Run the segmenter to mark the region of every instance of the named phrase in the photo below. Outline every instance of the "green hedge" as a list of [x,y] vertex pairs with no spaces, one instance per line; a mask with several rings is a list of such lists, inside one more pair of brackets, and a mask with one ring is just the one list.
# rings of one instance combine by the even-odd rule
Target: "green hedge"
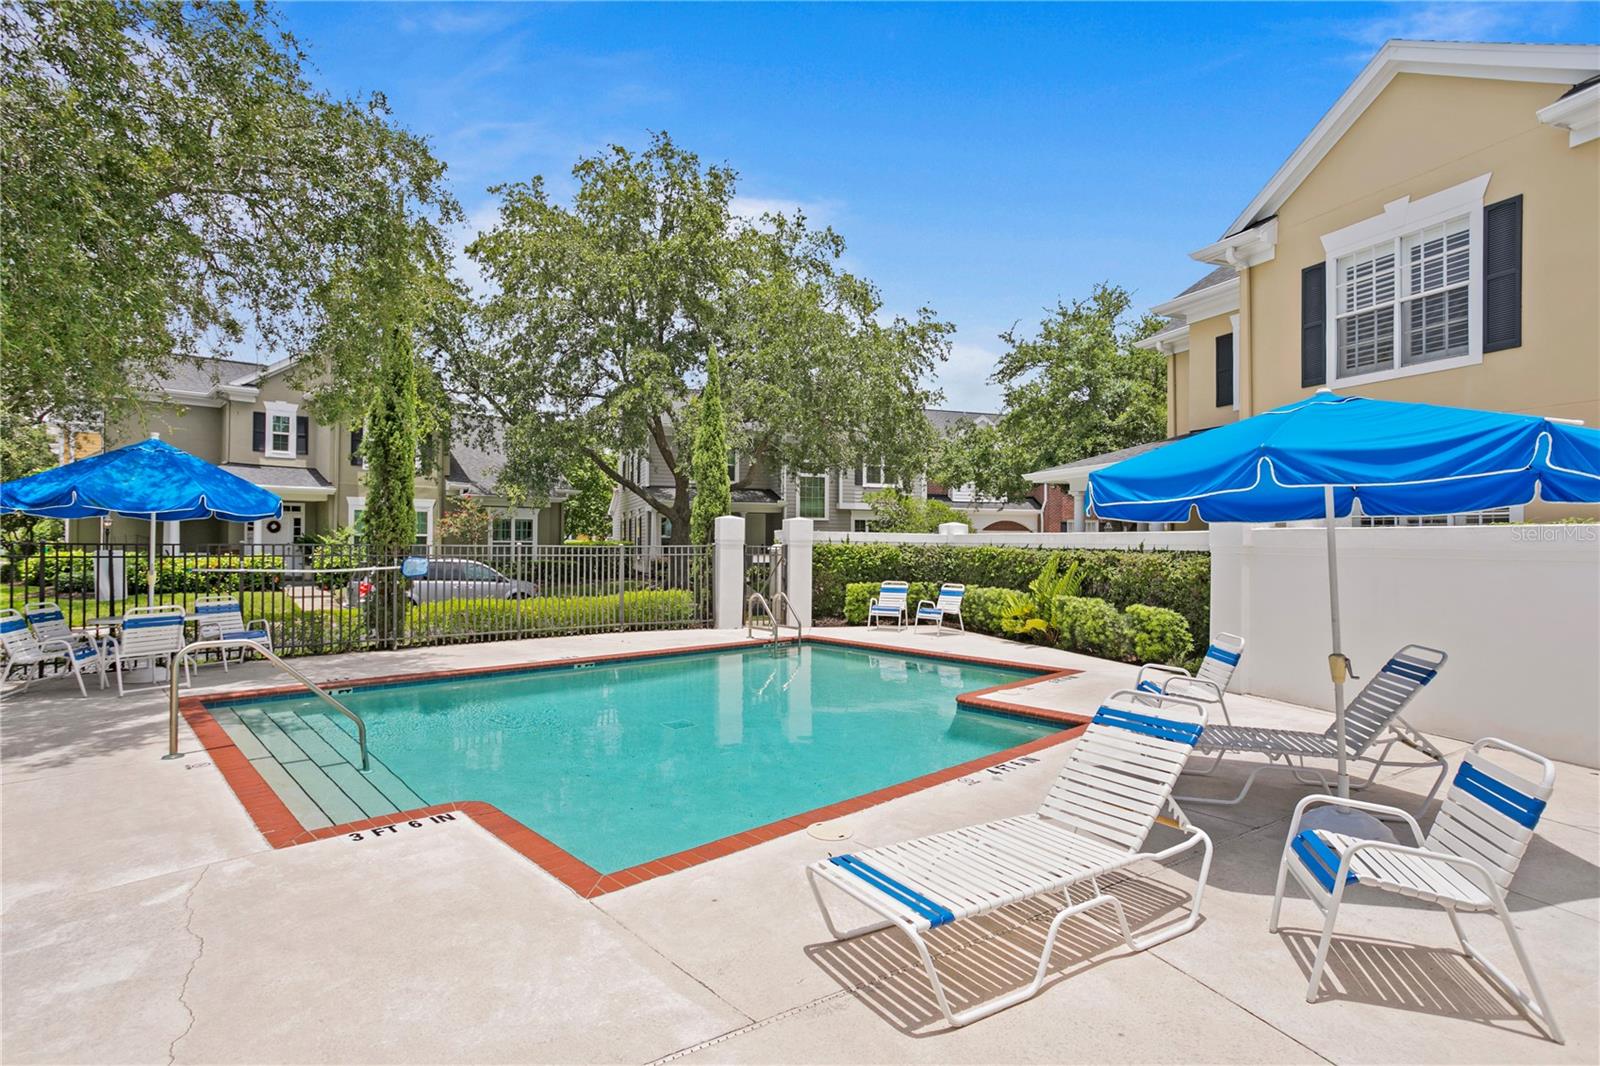
[[[1063,565],[1079,562],[1083,579],[1080,594],[1105,600],[1120,610],[1134,604],[1162,607],[1182,615],[1191,634],[1209,634],[1210,553],[1198,552],[1085,549],[1058,550],[1020,547],[838,543],[816,544],[813,550],[814,613],[821,618],[845,618],[845,592],[850,583],[901,580],[917,583],[957,582],[967,584],[969,598],[974,588],[1025,590],[1053,553],[1064,556]],[[969,626],[973,624],[972,607],[963,605]]]
[[[1049,607],[1050,624],[1061,634],[1055,645],[1061,649],[1102,658],[1139,663],[1154,662],[1185,666],[1194,644],[1186,620],[1174,610],[1142,604],[1131,604],[1123,612],[1101,598],[1082,596],[1058,596]],[[1000,618],[1007,603],[1023,594],[1011,589],[968,586],[962,603],[963,617],[967,630],[1005,636]],[[869,601],[880,589],[876,582],[853,582],[845,587],[845,618],[851,625],[864,623]],[[938,587],[930,583],[912,583],[908,600],[912,611],[918,599],[935,599]]]
[[[245,568],[276,569],[284,565],[278,556],[210,556],[178,555],[158,558],[156,589],[157,593],[210,592],[273,589],[281,587],[283,574],[244,574],[225,572]],[[94,551],[85,549],[70,549],[63,551],[52,551],[19,559],[14,565],[15,582],[37,589],[42,579],[45,588],[59,594],[91,592],[93,588]],[[144,591],[148,572],[144,555],[125,556],[127,589],[130,595]]]
[[[532,635],[614,625],[618,622],[618,596],[612,594],[581,596],[542,596],[516,600],[450,600],[429,602],[407,608],[406,633],[411,638],[490,633],[526,633]],[[680,589],[627,591],[622,598],[622,622],[688,624],[697,617],[691,592]]]

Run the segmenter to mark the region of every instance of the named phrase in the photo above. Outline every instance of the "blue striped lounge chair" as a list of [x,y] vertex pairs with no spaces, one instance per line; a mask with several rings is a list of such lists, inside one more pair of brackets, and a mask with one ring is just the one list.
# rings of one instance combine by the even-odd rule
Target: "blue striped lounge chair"
[[[1345,706],[1345,744],[1348,764],[1368,763],[1372,767],[1365,780],[1352,782],[1357,791],[1370,785],[1382,767],[1438,767],[1438,774],[1419,811],[1431,803],[1448,771],[1448,763],[1440,750],[1401,718],[1402,713],[1436,676],[1447,660],[1446,652],[1413,643],[1396,651]],[[1263,755],[1267,761],[1250,772],[1239,792],[1231,798],[1180,796],[1185,803],[1232,805],[1242,801],[1261,772],[1272,770],[1288,771],[1300,782],[1332,790],[1333,776],[1325,772],[1326,764],[1337,761],[1336,722],[1320,733],[1285,729],[1226,724],[1210,726],[1196,748],[1197,755],[1215,756],[1208,764],[1197,758],[1188,773],[1201,776],[1212,774],[1227,754]],[[1421,760],[1390,762],[1390,753],[1398,743],[1422,756]]]
[[[272,643],[270,629],[266,620],[258,619],[247,623],[243,620],[241,604],[231,595],[202,595],[197,598],[195,608],[199,640],[238,639],[251,640],[272,651]],[[236,652],[241,663],[245,658],[249,650],[241,646],[236,649],[222,649],[222,663],[226,673],[231,652]]]
[[[82,696],[88,697],[82,674],[87,669],[92,669],[100,675],[100,687],[105,688],[104,658],[99,647],[90,642],[84,643],[49,637],[41,639],[31,630],[24,614],[12,608],[0,609],[0,648],[5,657],[3,679],[9,681],[14,671],[55,665],[64,668],[75,680]],[[24,677],[21,687],[26,687],[32,679]]]
[[870,600],[866,626],[871,627],[882,623],[886,619],[893,619],[898,627],[903,628],[907,622],[907,604],[909,592],[909,584],[904,581],[882,581],[877,596]]
[[106,655],[116,665],[119,696],[124,694],[124,675],[129,666],[141,660],[148,660],[152,667],[164,660],[169,670],[177,669],[177,659],[182,658],[186,684],[191,682],[188,657],[180,654],[185,645],[185,611],[181,605],[154,605],[129,609],[120,624],[117,637],[105,641]]
[[[1565,1043],[1506,906],[1505,895],[1527,849],[1554,786],[1555,766],[1549,759],[1504,740],[1488,737],[1475,743],[1463,759],[1427,836],[1410,813],[1395,807],[1318,795],[1306,797],[1297,805],[1281,858],[1268,930],[1277,932],[1287,878],[1291,873],[1325,918],[1307,989],[1307,1001],[1316,1000],[1341,902],[1350,891],[1365,886],[1445,908],[1466,957],[1519,1004],[1558,1043]],[[1412,832],[1413,846],[1300,827],[1306,811],[1313,806],[1332,803],[1403,821]],[[1457,912],[1492,912],[1500,919],[1529,988],[1525,992],[1468,940]],[[1509,753],[1536,766],[1535,781],[1487,760],[1488,751]]]
[[[1116,922],[1095,923],[1100,929],[1117,929],[1130,950],[1141,950],[1187,932],[1196,926],[1213,850],[1207,834],[1190,824],[1173,799],[1170,790],[1205,725],[1205,707],[1192,701],[1160,695],[1157,709],[1140,703],[1131,689],[1109,696],[1074,747],[1037,812],[817,861],[806,872],[829,933],[840,940],[881,929],[898,928],[909,938],[920,959],[943,1017],[952,1026],[961,1026],[1032,997],[1043,987],[1053,946],[1063,922],[1089,910],[1110,911]],[[932,929],[978,917],[1020,901],[1048,899],[1060,907],[1049,926],[1031,984],[958,1011],[952,1010],[923,936]],[[1203,855],[1188,915],[1135,938],[1118,898],[1101,890],[1098,878],[1146,860],[1166,861],[1198,847]],[[878,919],[850,930],[838,928],[823,896],[824,887],[875,912]],[[1145,850],[1145,839],[1157,820],[1182,832],[1185,839],[1160,851]],[[1092,897],[1073,904],[1068,890],[1085,882],[1094,891]]]
[[960,629],[964,632],[964,623],[961,612],[961,606],[965,591],[965,585],[958,583],[945,583],[941,586],[936,601],[920,600],[915,609],[914,625],[919,627],[925,622],[930,622],[936,627],[936,636],[943,632],[945,620],[952,618],[957,622]]
[[1150,662],[1141,666],[1135,688],[1142,693],[1167,693],[1216,705],[1221,712],[1224,724],[1232,724],[1225,700],[1225,694],[1244,651],[1245,639],[1230,633],[1219,633],[1212,639],[1197,671],[1191,674],[1186,668]]
[[59,640],[67,642],[75,648],[86,646],[98,646],[98,641],[87,632],[71,629],[64,611],[56,601],[39,600],[26,603],[22,609],[29,626],[40,640]]

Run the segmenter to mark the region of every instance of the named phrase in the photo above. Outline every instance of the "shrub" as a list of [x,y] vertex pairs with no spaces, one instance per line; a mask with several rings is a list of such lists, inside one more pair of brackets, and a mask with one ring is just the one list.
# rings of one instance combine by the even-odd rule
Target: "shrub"
[[[577,596],[540,596],[517,600],[456,600],[434,601],[408,607],[405,631],[407,641],[420,642],[436,637],[555,632],[615,626],[618,621],[619,597],[614,594]],[[685,624],[693,621],[696,615],[693,594],[684,589],[644,589],[627,591],[621,598],[622,623]]]
[[988,587],[970,587],[966,589],[962,604],[962,614],[966,629],[997,635],[1003,635],[1003,613],[1010,600],[1018,594],[1013,590]]
[[1172,610],[1140,604],[1132,604],[1124,611],[1125,627],[1134,661],[1181,665],[1185,660],[1194,645],[1187,623],[1181,615]]
[[1060,565],[1064,557],[1058,554],[1050,556],[1039,575],[1029,585],[1027,595],[1014,594],[1002,610],[1002,626],[1007,634],[1024,636],[1041,643],[1052,645],[1058,644],[1060,634],[1053,623],[1051,605],[1058,596],[1077,596],[1081,585],[1081,560],[1074,560],[1063,570]]
[[815,612],[821,617],[839,617],[843,614],[845,589],[850,583],[900,579],[916,582],[961,582],[973,588],[1026,590],[1052,557],[1060,557],[1065,565],[1078,563],[1082,594],[1103,599],[1121,609],[1135,602],[1169,608],[1183,615],[1192,634],[1209,634],[1209,553],[1203,552],[1147,551],[1095,549],[1058,550],[999,546],[958,546],[943,544],[844,543],[818,543],[813,550],[813,588]]
[[1066,650],[1109,659],[1120,660],[1126,658],[1128,644],[1124,618],[1112,605],[1099,598],[1084,596],[1060,596],[1053,602],[1051,612],[1054,627],[1060,635],[1059,646]]

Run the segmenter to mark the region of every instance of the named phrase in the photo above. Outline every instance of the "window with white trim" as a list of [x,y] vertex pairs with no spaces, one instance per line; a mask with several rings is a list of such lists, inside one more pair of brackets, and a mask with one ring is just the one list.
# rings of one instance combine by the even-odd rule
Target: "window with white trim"
[[1336,272],[1337,376],[1350,377],[1391,369],[1406,366],[1468,355],[1472,265],[1470,217],[1463,215],[1440,224],[1386,241],[1338,259]]
[[295,458],[295,421],[298,405],[274,401],[270,401],[265,404],[266,412],[266,441],[265,456],[280,458]]
[[825,474],[797,474],[797,513],[800,518],[826,518],[827,508],[826,499],[827,479]]
[[864,488],[881,488],[889,485],[885,464],[881,459],[874,463],[864,463],[862,470],[862,484]]
[[1328,260],[1328,344],[1330,381],[1413,374],[1482,360],[1482,246],[1482,201],[1491,175],[1485,175],[1412,201],[1408,196],[1385,205],[1383,213],[1322,237]]

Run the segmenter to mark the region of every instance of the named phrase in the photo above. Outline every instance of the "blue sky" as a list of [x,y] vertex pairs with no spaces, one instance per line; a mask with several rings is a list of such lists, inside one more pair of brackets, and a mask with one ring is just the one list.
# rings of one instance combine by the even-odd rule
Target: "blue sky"
[[1204,272],[1186,253],[1215,239],[1388,37],[1532,41],[1600,41],[1600,7],[1577,4],[1279,4],[876,5],[386,4],[293,3],[284,8],[285,23],[309,49],[316,81],[337,94],[386,93],[399,121],[430,139],[476,227],[494,218],[488,185],[542,174],[557,196],[569,194],[574,160],[614,142],[641,147],[652,130],[666,130],[682,145],[739,171],[741,209],[797,208],[844,234],[849,266],[878,283],[890,312],[929,306],[958,326],[953,357],[940,376],[948,407],[997,406],[999,392],[986,382],[1005,328],[1034,326],[1047,308],[1109,279],[1132,289],[1141,308],[1171,296]]

